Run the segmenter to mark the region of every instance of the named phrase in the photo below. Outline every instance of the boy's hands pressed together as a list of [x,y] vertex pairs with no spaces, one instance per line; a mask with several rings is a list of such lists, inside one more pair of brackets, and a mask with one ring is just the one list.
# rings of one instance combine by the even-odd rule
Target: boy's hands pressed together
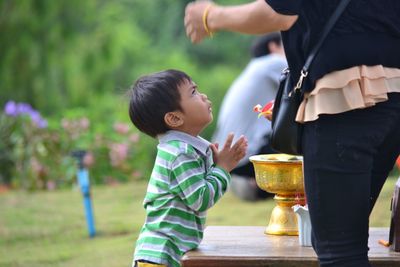
[[236,142],[232,145],[234,134],[230,133],[227,138],[223,147],[219,152],[218,148],[218,144],[211,144],[210,146],[212,150],[215,164],[222,168],[228,172],[229,172],[236,167],[238,163],[246,154],[247,147],[248,145],[246,137],[242,135]]

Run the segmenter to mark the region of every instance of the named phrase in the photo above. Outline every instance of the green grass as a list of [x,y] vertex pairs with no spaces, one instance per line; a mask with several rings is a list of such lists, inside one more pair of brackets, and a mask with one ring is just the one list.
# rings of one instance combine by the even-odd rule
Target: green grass
[[[23,192],[10,192],[0,195],[0,266],[27,266],[31,267],[42,266],[54,267],[59,266],[68,266],[81,267],[85,266],[108,267],[130,266],[134,243],[144,219],[145,213],[141,205],[146,189],[146,182],[137,182],[113,186],[98,186],[93,188],[92,193],[97,231],[98,235],[92,239],[88,238],[83,210],[82,199],[79,190],[64,190],[60,191],[27,193]],[[248,225],[267,226],[270,213],[275,203],[271,200],[255,202],[243,202],[228,192],[209,212],[207,225]],[[371,217],[371,226],[380,227],[388,227],[390,215],[390,200],[396,179],[393,177],[387,181]]]

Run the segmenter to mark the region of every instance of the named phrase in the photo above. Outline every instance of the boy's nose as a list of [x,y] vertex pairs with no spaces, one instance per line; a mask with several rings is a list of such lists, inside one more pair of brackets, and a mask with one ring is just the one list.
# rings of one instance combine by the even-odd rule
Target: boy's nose
[[208,98],[206,94],[202,93],[201,95],[204,100],[207,100]]

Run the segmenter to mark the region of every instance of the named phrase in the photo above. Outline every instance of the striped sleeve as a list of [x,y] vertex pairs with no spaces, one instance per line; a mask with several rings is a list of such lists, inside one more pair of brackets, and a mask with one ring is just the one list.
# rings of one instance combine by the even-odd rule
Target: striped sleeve
[[201,212],[205,211],[211,207],[220,199],[227,189],[230,179],[230,174],[221,168],[216,166],[211,168],[207,173],[205,169],[204,162],[195,153],[183,153],[178,155],[172,163],[171,169],[172,171],[171,176],[172,192],[181,198],[183,202],[193,210]]

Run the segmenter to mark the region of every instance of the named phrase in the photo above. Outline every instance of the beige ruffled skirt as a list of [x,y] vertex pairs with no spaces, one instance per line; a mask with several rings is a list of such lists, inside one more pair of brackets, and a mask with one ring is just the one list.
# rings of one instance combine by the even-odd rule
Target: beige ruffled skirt
[[363,65],[330,73],[324,76],[316,82],[316,87],[310,93],[306,93],[305,97],[300,106],[297,114],[296,121],[301,122],[313,121],[317,119],[320,114],[336,114],[355,109],[359,109],[369,107],[388,99],[388,93],[396,92],[400,92],[400,69],[383,67],[382,65],[372,66],[365,66]]

